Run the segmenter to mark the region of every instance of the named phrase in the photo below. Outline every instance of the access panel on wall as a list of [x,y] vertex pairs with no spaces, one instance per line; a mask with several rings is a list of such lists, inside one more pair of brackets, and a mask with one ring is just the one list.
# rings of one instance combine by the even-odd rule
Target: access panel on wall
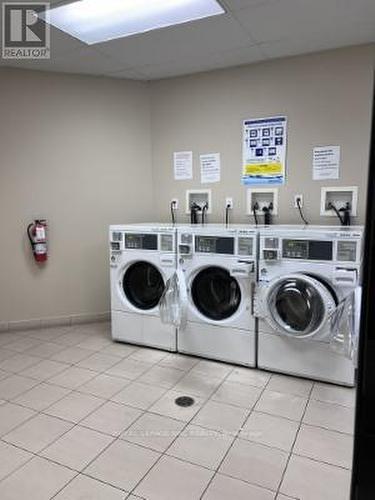
[[243,121],[243,154],[242,183],[246,185],[273,185],[284,184],[285,180],[286,158],[287,130],[287,117],[282,116],[250,120]]

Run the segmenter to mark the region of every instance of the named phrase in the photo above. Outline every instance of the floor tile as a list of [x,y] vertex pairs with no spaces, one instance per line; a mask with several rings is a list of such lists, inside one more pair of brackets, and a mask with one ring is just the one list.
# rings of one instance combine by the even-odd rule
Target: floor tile
[[54,384],[64,387],[72,389],[76,389],[90,380],[96,376],[96,372],[89,370],[72,366],[64,371],[51,378],[48,382]]
[[250,410],[214,401],[209,401],[199,412],[192,421],[192,423],[208,428],[218,430],[227,433],[237,433],[242,426]]
[[143,409],[147,409],[159,399],[166,391],[166,389],[160,387],[143,384],[136,382],[132,382],[128,381],[128,385],[121,391],[111,398],[113,401],[129,405],[138,408]]
[[171,457],[164,456],[152,469],[145,478],[135,490],[135,494],[150,500],[194,500],[199,499],[210,480],[213,474],[213,472],[198,466],[177,460]]
[[192,369],[192,373],[197,373],[205,376],[218,378],[222,380],[227,376],[233,371],[234,367],[233,365],[206,360],[200,360]]
[[87,333],[81,333],[75,330],[69,332],[58,337],[55,341],[57,343],[67,346],[74,346],[81,342],[87,338]]
[[61,336],[65,335],[71,331],[71,328],[68,326],[62,326],[60,327],[52,327],[44,328],[32,331],[30,331],[30,337],[31,337],[47,342],[53,342],[58,340]]
[[231,382],[224,381],[217,390],[211,397],[212,400],[237,406],[250,409],[252,408],[258,399],[263,389],[259,388]]
[[110,484],[116,487],[131,491],[158,459],[160,455],[153,451],[118,439],[85,470],[85,474]]
[[302,417],[307,403],[307,399],[297,396],[274,391],[270,391],[266,390],[262,395],[255,407],[255,410],[280,416],[291,419],[291,420],[300,421]]
[[106,354],[116,356],[120,358],[125,358],[129,356],[137,350],[138,348],[135,346],[124,343],[118,342],[113,341],[113,342],[99,351],[103,354]]
[[36,380],[18,375],[12,375],[7,378],[0,381],[0,398],[2,399],[9,400],[14,398],[38,384]]
[[334,404],[338,404],[352,408],[355,406],[355,402],[356,390],[353,388],[340,387],[331,385],[332,384],[315,383],[311,396],[311,399]]
[[71,390],[64,388],[60,387],[51,385],[45,383],[41,383],[28,391],[22,394],[12,401],[16,403],[38,411],[44,410],[68,394]]
[[267,390],[290,394],[298,396],[305,398],[308,398],[310,393],[313,386],[313,382],[300,378],[285,375],[273,374],[267,386]]
[[138,380],[139,382],[151,384],[155,385],[169,389],[176,385],[176,384],[185,374],[185,372],[181,370],[156,365],[151,368],[142,375]]
[[32,453],[27,452],[7,443],[0,441],[0,481],[8,475],[20,467],[33,457]]
[[226,500],[230,499],[237,500],[274,500],[274,493],[268,490],[244,482],[239,480],[218,474],[217,474],[212,481],[206,492],[203,496],[203,500]]
[[54,500],[124,500],[125,496],[124,491],[118,489],[88,477],[80,474],[69,483],[58,495],[54,497]]
[[289,452],[291,449],[297,434],[299,423],[281,417],[253,411],[244,426],[241,432],[240,437],[244,439],[280,449]]
[[0,370],[0,380],[2,380],[11,376],[12,375],[8,372],[7,372]]
[[23,370],[40,362],[40,359],[34,356],[30,356],[26,354],[22,353],[18,353],[8,359],[4,360],[0,363],[0,369],[9,372],[13,373],[17,373]]
[[95,352],[95,353],[79,362],[76,366],[89,369],[100,372],[104,371],[108,369],[112,366],[119,362],[118,357],[107,354],[104,354],[100,352]]
[[76,426],[41,453],[47,458],[78,471],[82,470],[104,450],[111,442],[114,438],[102,434],[95,431],[78,426]]
[[302,425],[298,435],[296,443],[294,447],[293,452],[298,455],[302,455],[319,461],[347,468],[351,468],[352,463],[353,441],[353,436],[325,429],[306,425]]
[[66,364],[54,361],[48,360],[43,360],[38,363],[20,372],[19,371],[19,375],[32,378],[41,381],[45,381],[67,369]]
[[75,472],[56,464],[50,462],[39,457],[35,457],[0,483],[0,498],[3,500],[19,500],[23,499],[32,500],[49,500],[74,477]]
[[252,368],[237,367],[230,374],[226,380],[230,382],[234,382],[263,388],[268,382],[271,376],[269,373]]
[[133,380],[137,378],[153,366],[149,363],[145,363],[134,359],[125,358],[107,370],[106,373],[113,376],[118,376]]
[[307,458],[292,455],[290,460],[280,490],[281,492],[289,496],[303,500],[349,500],[351,474],[348,470],[314,461]]
[[174,353],[170,353],[160,361],[158,365],[182,370],[184,371],[188,371],[199,362],[198,358],[182,355]]
[[[149,411],[159,414],[178,419],[184,421],[190,421],[195,414],[199,411],[203,404],[203,400],[194,396],[195,395],[173,391],[175,390],[170,390],[150,407]],[[189,407],[182,407],[175,404],[175,399],[182,396],[189,396],[193,397],[194,401],[193,405]]]
[[59,419],[47,416],[48,415],[39,414],[21,425],[4,436],[3,439],[7,442],[15,445],[34,453],[37,453],[49,445],[65,433],[72,427],[72,425]]
[[203,376],[198,373],[189,372],[182,378],[179,381],[174,387],[175,390],[181,392],[186,392],[190,394],[194,394],[202,398],[207,398],[212,395],[222,382],[223,381],[219,378]]
[[163,416],[150,413],[144,413],[138,420],[121,435],[121,439],[135,443],[156,450],[154,451],[164,452],[185,426],[184,422],[173,419]]
[[165,358],[170,354],[168,352],[155,349],[139,348],[130,355],[129,359],[132,359],[149,363],[157,363]]
[[93,351],[75,346],[61,350],[52,356],[51,355],[51,359],[57,361],[69,364],[75,364],[88,357],[92,355]]
[[1,362],[5,360],[7,360],[15,356],[16,356],[17,352],[13,350],[7,349],[3,348],[5,347],[0,347],[0,360]]
[[28,408],[23,407],[15,404],[10,403],[0,404],[0,436],[6,434],[19,425],[36,415],[36,412]]
[[328,429],[351,434],[353,433],[354,423],[354,410],[343,406],[318,401],[310,400],[304,417],[303,422],[307,424],[323,427]]
[[193,425],[189,425],[173,443],[167,451],[167,454],[188,462],[203,466],[215,470],[219,465],[232,443],[234,438],[225,434]]
[[[37,339],[24,337],[20,338],[16,335],[14,340],[8,344],[3,345],[5,349],[8,349],[13,350],[20,353],[27,351],[33,348],[34,348],[42,343],[41,341]],[[31,354],[30,352],[27,354]]]
[[81,425],[113,436],[118,436],[138,418],[142,413],[142,411],[122,404],[111,402],[107,402],[91,414],[81,422]]
[[79,392],[90,394],[105,399],[109,399],[120,391],[128,385],[131,381],[118,377],[114,377],[104,374],[99,374],[94,378],[90,380],[85,384],[79,387]]
[[65,347],[60,344],[55,343],[51,342],[44,342],[32,348],[27,350],[27,354],[34,356],[36,356],[42,358],[49,358],[53,356],[64,349],[64,348]]
[[88,415],[104,403],[104,400],[91,395],[80,393],[75,391],[70,393],[44,411],[45,413],[75,423],[77,423]]
[[260,444],[246,441],[238,438],[233,445],[220,468],[220,472],[236,478],[244,480],[256,485],[276,491],[279,485],[288,458],[288,454],[282,451],[267,447]]
[[107,346],[112,344],[112,340],[108,338],[100,336],[93,336],[89,335],[86,339],[78,343],[77,346],[81,348],[90,350],[94,351],[98,351],[102,349]]

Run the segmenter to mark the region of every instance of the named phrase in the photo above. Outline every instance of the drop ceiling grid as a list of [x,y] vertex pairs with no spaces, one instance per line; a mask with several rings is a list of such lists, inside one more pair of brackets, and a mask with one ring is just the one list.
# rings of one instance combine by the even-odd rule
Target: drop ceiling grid
[[[150,80],[257,62],[262,60],[373,42],[375,41],[375,2],[371,0],[300,0],[219,0],[226,10],[226,14],[130,37],[110,41],[92,46],[88,46],[52,27],[51,33],[52,59],[43,61],[0,61],[1,66],[9,66],[40,70],[87,74],[144,80]],[[51,0],[52,4],[61,3],[61,0]]]

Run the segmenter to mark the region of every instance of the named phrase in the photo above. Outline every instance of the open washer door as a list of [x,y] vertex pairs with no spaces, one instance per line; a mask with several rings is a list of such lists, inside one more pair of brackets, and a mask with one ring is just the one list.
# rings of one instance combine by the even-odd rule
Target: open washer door
[[187,320],[187,315],[188,299],[185,276],[182,270],[177,269],[170,279],[166,283],[165,289],[159,302],[159,310],[161,321],[166,324],[170,324],[181,329],[185,328]]
[[316,278],[300,273],[295,273],[278,278],[266,284],[261,284],[256,294],[255,309],[256,315],[264,320],[280,334],[290,337],[303,339],[317,335],[327,323],[330,316],[336,307],[336,300],[329,288]]

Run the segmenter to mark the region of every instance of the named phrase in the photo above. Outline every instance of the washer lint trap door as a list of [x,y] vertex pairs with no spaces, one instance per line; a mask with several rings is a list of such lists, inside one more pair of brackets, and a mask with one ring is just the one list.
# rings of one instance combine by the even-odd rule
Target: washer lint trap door
[[320,332],[327,322],[330,316],[336,307],[336,301],[329,289],[316,279],[306,275],[297,273],[281,277],[261,286],[257,293],[256,310],[256,315],[264,319],[279,334],[295,338],[301,338],[312,337]]
[[162,296],[159,303],[159,310],[161,321],[166,324],[170,324],[178,328],[182,328],[186,327],[187,317],[188,297],[187,293],[185,276],[181,269],[177,269],[175,272],[167,282]]

